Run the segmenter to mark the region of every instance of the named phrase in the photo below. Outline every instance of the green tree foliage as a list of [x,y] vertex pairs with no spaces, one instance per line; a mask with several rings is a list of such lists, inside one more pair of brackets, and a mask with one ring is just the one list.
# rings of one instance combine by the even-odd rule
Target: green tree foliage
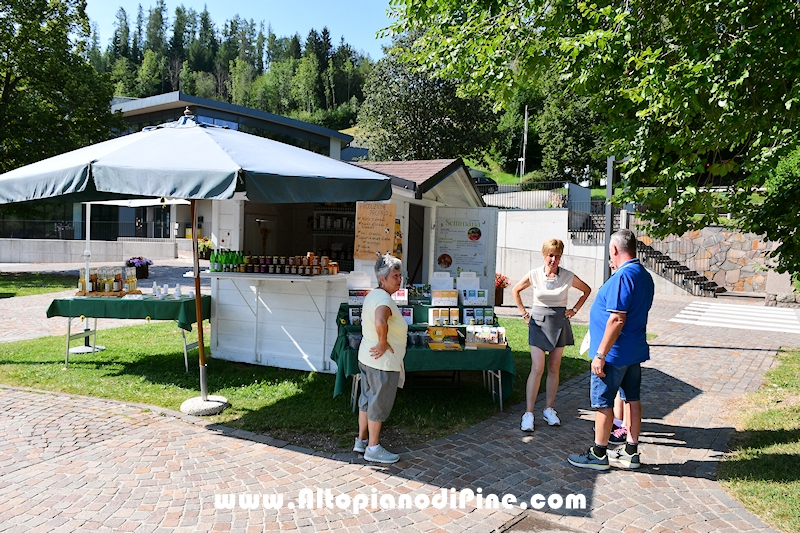
[[596,183],[605,170],[607,158],[599,152],[600,142],[596,127],[603,125],[603,117],[589,106],[589,97],[574,94],[565,82],[551,73],[538,79],[538,88],[542,98],[542,107],[535,116],[535,127],[541,152],[541,168],[543,176],[549,181],[569,180],[575,184],[587,179]]
[[216,26],[206,8],[199,14],[182,6],[177,6],[171,19],[163,0],[159,0],[145,18],[140,4],[135,30],[130,30],[127,12],[119,9],[114,37],[100,61],[96,42],[88,42],[90,53],[86,56],[93,64],[110,72],[117,96],[144,97],[175,90],[202,97],[215,99],[309,121],[335,129],[349,128],[355,124],[358,110],[364,97],[363,86],[372,65],[371,60],[357,52],[341,38],[340,46],[334,46],[327,27],[320,32],[312,29],[304,42],[299,35],[280,37],[263,24],[236,16]]
[[491,161],[499,165],[502,170],[509,173],[517,173],[520,169],[519,160],[522,156],[523,135],[525,130],[525,108],[528,107],[528,132],[527,146],[525,152],[526,159],[525,164],[526,173],[532,170],[542,168],[542,151],[536,127],[536,116],[542,111],[544,100],[543,96],[536,86],[532,88],[517,88],[506,104],[498,122],[498,131],[489,153]]
[[143,97],[151,96],[161,94],[164,88],[164,82],[166,71],[166,58],[154,51],[147,49],[144,53],[144,58],[138,70],[138,73],[135,81],[136,93]]
[[455,81],[442,79],[416,69],[398,59],[406,40],[397,38],[392,48],[385,51],[385,56],[376,63],[365,88],[366,97],[358,116],[358,126],[370,149],[370,157],[377,160],[405,160],[449,158],[479,154],[487,150],[496,130],[496,118],[486,100],[480,97],[462,98],[457,95],[458,86]]
[[114,87],[109,77],[98,73],[88,61],[86,43],[89,37],[89,23],[81,0],[0,0],[0,126],[0,173],[35,161],[107,139],[113,128],[121,126],[121,119],[112,115],[109,106]]
[[199,72],[212,72],[214,67],[214,59],[219,48],[219,44],[213,22],[206,8],[199,14],[198,36],[192,40],[189,53],[189,66],[192,71]]
[[110,51],[111,57],[116,60],[122,57],[130,58],[130,30],[126,11],[121,6],[116,15],[116,19],[114,25],[115,27],[111,42]]
[[114,84],[114,95],[129,95],[138,94],[138,90],[136,81],[137,75],[137,67],[127,58],[121,58],[113,63],[111,74],[111,79]]
[[156,6],[150,9],[148,16],[145,32],[145,38],[144,49],[154,52],[160,56],[165,56],[167,52],[168,11],[164,0],[158,0]]
[[316,55],[311,54],[304,57],[300,60],[299,65],[292,79],[292,96],[295,102],[301,110],[310,113],[319,107],[318,91],[319,79],[319,67]]
[[141,4],[138,5],[136,23],[136,27],[132,37],[131,50],[131,60],[137,64],[141,62],[143,56],[144,38],[144,12]]
[[800,233],[797,229],[800,218],[800,147],[779,163],[773,177],[767,180],[765,184],[766,196],[763,203],[754,206],[754,212],[749,230],[765,235],[769,240],[781,241],[780,254],[776,257],[779,269],[786,271],[797,272],[797,259],[800,255]]
[[630,158],[623,168],[623,189],[617,200],[644,202],[652,208],[649,213],[657,234],[682,233],[690,228],[718,223],[719,195],[712,196],[710,185],[727,187],[724,209],[738,214],[742,227],[757,228],[760,209],[749,201],[752,190],[760,188],[775,171],[778,162],[798,146],[797,109],[800,99],[800,61],[796,56],[800,23],[800,3],[784,0],[721,0],[711,3],[695,0],[654,2],[637,0],[619,3],[470,0],[398,0],[392,5],[397,19],[392,31],[401,34],[414,30],[425,32],[408,55],[445,75],[463,81],[463,90],[475,94],[492,94],[497,101],[506,101],[516,86],[530,86],[541,74],[555,68],[572,92],[587,96],[589,108],[604,118],[599,134],[605,153]]

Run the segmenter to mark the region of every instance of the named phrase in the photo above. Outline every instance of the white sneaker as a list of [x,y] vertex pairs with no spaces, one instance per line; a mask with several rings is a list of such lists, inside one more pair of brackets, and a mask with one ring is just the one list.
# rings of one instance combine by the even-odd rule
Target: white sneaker
[[377,450],[371,451],[368,446],[364,454],[364,459],[371,462],[377,462],[387,464],[396,463],[399,459],[399,455],[390,452],[380,445],[379,444]]
[[551,406],[543,411],[543,417],[547,423],[551,426],[560,426],[561,424],[559,417],[558,418],[557,413]]
[[527,412],[523,414],[520,429],[526,432],[530,432],[534,431],[534,416],[532,412]]
[[354,452],[359,453],[364,453],[368,444],[368,439],[362,440],[357,437],[356,436],[353,450]]

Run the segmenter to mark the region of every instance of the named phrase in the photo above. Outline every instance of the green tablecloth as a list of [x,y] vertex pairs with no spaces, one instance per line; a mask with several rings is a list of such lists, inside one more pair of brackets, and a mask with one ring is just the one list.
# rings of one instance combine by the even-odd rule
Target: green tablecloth
[[[510,348],[502,349],[486,349],[455,351],[436,351],[425,348],[412,347],[407,349],[405,360],[405,372],[451,370],[501,370],[502,390],[504,400],[511,394],[515,375],[514,363]],[[334,392],[334,397],[339,395],[346,389],[347,377],[359,373],[357,351],[349,347],[346,334],[350,332],[361,332],[361,326],[350,326],[347,319],[349,306],[341,303],[338,319],[338,336],[330,357],[337,363],[337,369]],[[411,325],[410,330],[425,330],[425,325]]]
[[[47,310],[48,318],[56,316],[73,317],[84,316],[94,318],[141,319],[149,317],[153,320],[175,320],[180,328],[188,331],[192,331],[192,326],[196,321],[195,299],[186,297],[176,300],[171,298],[162,300],[146,296],[142,300],[124,299],[116,297],[78,297],[54,299]],[[211,297],[207,295],[201,295],[203,319],[210,318]]]

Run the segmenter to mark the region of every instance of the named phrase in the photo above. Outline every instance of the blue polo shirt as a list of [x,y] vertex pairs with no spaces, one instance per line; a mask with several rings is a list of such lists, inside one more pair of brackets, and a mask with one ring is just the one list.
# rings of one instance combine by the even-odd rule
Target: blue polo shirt
[[602,340],[609,317],[611,312],[626,312],[626,321],[617,340],[607,355],[606,362],[615,366],[625,366],[649,360],[649,347],[646,340],[646,328],[649,311],[652,305],[654,294],[654,284],[651,276],[636,258],[622,264],[609,279],[600,288],[591,308],[589,329],[590,333],[590,357],[594,356]]

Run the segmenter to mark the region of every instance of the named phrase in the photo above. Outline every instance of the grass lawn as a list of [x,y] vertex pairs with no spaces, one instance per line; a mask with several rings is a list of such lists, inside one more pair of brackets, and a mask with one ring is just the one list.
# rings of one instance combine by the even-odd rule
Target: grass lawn
[[[49,337],[0,345],[0,383],[154,405],[176,410],[184,400],[200,395],[196,351],[190,352],[190,372],[184,372],[180,331],[171,323],[154,323],[148,325],[132,326],[100,331],[97,340],[107,348],[98,354],[71,355],[69,369],[63,370],[64,337]],[[208,393],[226,396],[232,406],[211,421],[268,435],[314,449],[333,452],[349,450],[356,430],[356,415],[350,410],[348,393],[332,398],[335,376],[216,360],[208,359]],[[462,372],[460,389],[401,389],[391,415],[384,427],[384,440],[389,447],[412,445],[455,433],[497,413],[497,405],[483,386],[480,372]],[[522,319],[504,318],[500,324],[506,327],[515,362],[517,376],[512,395],[503,405],[510,406],[524,401],[525,382],[530,369],[530,356],[527,344],[527,327]],[[561,369],[561,382],[589,370],[589,361],[578,354],[578,346],[566,348]],[[586,326],[574,325],[577,345],[586,333]]]
[[2,272],[0,275],[0,298],[8,298],[18,296],[25,296],[55,292],[59,292],[68,289],[76,289],[78,280],[76,276],[42,273],[10,273]]
[[719,478],[724,487],[749,510],[777,529],[784,531],[800,531],[800,351],[790,351],[779,354],[780,365],[768,372],[760,390],[746,397],[745,405],[737,409],[740,418],[737,422],[737,431],[730,441],[731,452],[724,458],[718,469]]

